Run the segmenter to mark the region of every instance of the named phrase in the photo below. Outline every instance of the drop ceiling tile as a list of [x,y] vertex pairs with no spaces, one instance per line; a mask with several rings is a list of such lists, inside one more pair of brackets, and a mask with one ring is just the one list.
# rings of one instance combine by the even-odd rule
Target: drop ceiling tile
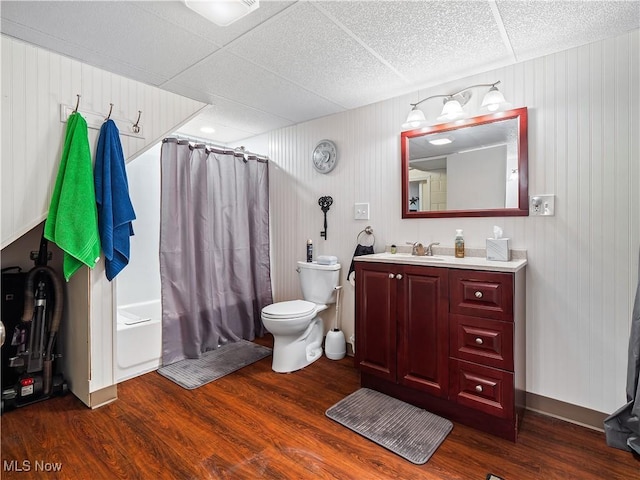
[[504,23],[506,31],[519,61],[541,56],[614,36],[640,27],[640,5],[637,0],[631,1],[529,1],[497,0],[497,6]]
[[260,4],[258,9],[229,26],[223,27],[218,26],[191,10],[181,1],[151,1],[135,2],[137,7],[158,17],[180,28],[188,31],[218,46],[224,46],[248,31],[258,26],[295,3],[294,1],[263,1]]
[[285,78],[347,108],[352,108],[379,100],[380,95],[407,86],[406,82],[349,35],[331,21],[309,2],[300,2],[295,5],[261,28],[249,32],[229,46],[229,51]]
[[189,10],[181,1],[2,1],[0,12],[2,33],[111,72],[199,100],[215,103],[224,138],[254,134],[405,94],[438,85],[513,63],[499,30],[502,22],[519,61],[622,34],[640,27],[638,1],[615,1],[426,0],[418,1],[262,1],[259,9],[230,27],[217,27]]
[[151,85],[158,86],[165,80],[165,76],[142,70],[134,66],[115,63],[112,57],[103,55],[76,45],[70,45],[67,41],[52,37],[37,31],[32,30],[27,32],[22,28],[11,22],[7,21],[2,24],[2,33],[14,37],[31,44],[43,47],[47,50],[72,58],[87,64],[104,70],[110,72]]
[[[196,118],[178,130],[184,133],[188,131],[190,135],[203,138],[209,138],[213,141],[226,144],[260,134],[270,130],[284,127],[294,124],[286,120],[246,106],[237,104],[224,98],[214,97],[213,104],[201,112],[205,120]],[[217,130],[212,134],[204,134],[198,130],[205,122]]]
[[438,79],[451,78],[453,74],[463,71],[467,74],[487,70],[489,65],[511,61],[510,51],[504,43],[496,24],[489,2],[465,1],[431,2],[384,1],[380,2],[360,1],[338,2],[324,1],[317,4],[320,9],[342,24],[413,83],[438,83]]
[[[2,31],[11,34],[48,49],[55,47],[57,52],[118,74],[132,77],[132,72],[138,72],[133,78],[143,81],[151,79],[154,85],[170,78],[208,54],[217,47],[199,37],[160,18],[148,14],[131,3],[122,3],[98,1],[84,2],[2,2]],[[190,45],[187,50],[183,45]],[[28,26],[36,24],[37,28]]]
[[[196,117],[183,125],[175,132],[179,135],[185,136],[197,139],[205,139],[217,145],[227,145],[231,147],[237,147],[236,141],[256,135],[256,132],[250,131],[243,128],[239,129],[215,122],[215,120],[206,120],[206,113],[201,113]],[[215,125],[215,132],[211,133],[205,133],[201,131],[201,127]]]
[[193,92],[187,96],[193,97],[197,89],[204,93],[198,100],[210,103],[213,97],[222,97],[243,105],[250,105],[255,109],[260,110],[293,122],[305,121],[312,116],[318,117],[344,110],[344,108],[269,72],[229,53],[218,51],[204,61],[187,70],[164,86],[171,91]]

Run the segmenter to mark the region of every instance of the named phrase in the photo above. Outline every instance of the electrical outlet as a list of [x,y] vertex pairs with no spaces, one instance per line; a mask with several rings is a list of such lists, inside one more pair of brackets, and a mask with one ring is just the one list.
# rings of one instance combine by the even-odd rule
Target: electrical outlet
[[354,219],[357,220],[369,220],[370,217],[369,212],[369,203],[355,203],[354,206]]
[[555,195],[538,195],[530,197],[530,216],[553,216],[555,211]]

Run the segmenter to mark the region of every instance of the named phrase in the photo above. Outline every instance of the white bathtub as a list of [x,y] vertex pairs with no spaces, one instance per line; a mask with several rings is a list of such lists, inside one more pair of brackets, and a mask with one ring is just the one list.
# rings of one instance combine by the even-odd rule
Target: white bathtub
[[117,319],[116,354],[116,366],[115,371],[116,383],[156,370],[161,366],[161,326],[162,312],[160,300],[125,305],[118,307]]

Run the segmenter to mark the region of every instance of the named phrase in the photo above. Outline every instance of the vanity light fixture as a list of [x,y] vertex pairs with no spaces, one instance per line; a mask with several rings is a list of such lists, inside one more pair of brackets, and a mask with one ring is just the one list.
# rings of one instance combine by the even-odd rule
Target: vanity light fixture
[[259,8],[259,0],[183,0],[186,6],[200,15],[219,26],[227,26]]
[[444,105],[441,114],[437,118],[438,122],[444,122],[457,120],[466,117],[467,115],[463,108],[467,103],[472,95],[471,89],[478,87],[491,87],[484,97],[481,106],[482,111],[492,112],[509,109],[511,105],[505,101],[503,94],[496,87],[501,81],[488,84],[478,84],[466,87],[452,94],[444,95],[436,95],[430,96],[415,103],[410,104],[412,108],[407,118],[406,122],[401,125],[403,130],[418,128],[426,125],[426,119],[424,114],[417,106],[430,99],[437,98],[443,98]]
[[412,104],[413,106],[411,110],[408,115],[406,122],[402,126],[403,130],[411,129],[412,128],[416,128],[420,126],[426,122],[425,116],[422,110],[418,109],[417,104]]
[[494,83],[485,95],[482,102],[481,109],[485,109],[492,112],[497,111],[503,106],[507,103],[505,100],[504,96],[497,88]]

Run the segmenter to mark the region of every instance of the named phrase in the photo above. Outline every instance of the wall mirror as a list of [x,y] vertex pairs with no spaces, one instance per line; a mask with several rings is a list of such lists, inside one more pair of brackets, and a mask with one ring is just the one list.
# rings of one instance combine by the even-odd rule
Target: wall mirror
[[528,216],[528,167],[527,108],[525,107],[407,131],[401,133],[402,183],[402,218],[482,217],[491,216]]

